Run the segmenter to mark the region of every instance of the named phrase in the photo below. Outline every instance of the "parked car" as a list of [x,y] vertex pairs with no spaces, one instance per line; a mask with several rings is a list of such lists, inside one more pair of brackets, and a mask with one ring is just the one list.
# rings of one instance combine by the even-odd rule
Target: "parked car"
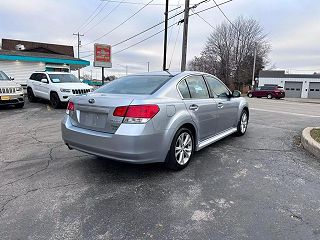
[[248,105],[245,99],[241,97],[239,91],[232,92],[217,78],[209,74],[198,72],[185,72],[179,73],[156,72],[129,76],[117,79],[87,95],[74,97],[69,102],[66,114],[62,122],[62,138],[69,149],[76,149],[91,154],[125,162],[138,163],[165,162],[166,166],[172,169],[179,170],[187,166],[194,152],[199,150],[225,137],[234,133],[240,136],[245,134],[248,125],[249,113]]
[[249,98],[256,97],[260,98],[262,97],[266,97],[269,99],[275,98],[277,99],[284,98],[285,96],[285,92],[282,87],[278,86],[273,86],[269,85],[271,86],[264,86],[258,87],[248,92],[247,95]]
[[14,79],[9,78],[3,71],[0,71],[0,105],[13,105],[18,108],[23,108],[24,104],[24,95],[22,86],[12,81]]
[[50,100],[51,104],[54,108],[59,108],[63,103],[67,103],[72,96],[84,94],[91,92],[93,89],[92,87],[82,82],[76,77],[73,74],[65,72],[34,72],[30,77],[27,82],[27,95],[30,102],[34,102],[38,98]]

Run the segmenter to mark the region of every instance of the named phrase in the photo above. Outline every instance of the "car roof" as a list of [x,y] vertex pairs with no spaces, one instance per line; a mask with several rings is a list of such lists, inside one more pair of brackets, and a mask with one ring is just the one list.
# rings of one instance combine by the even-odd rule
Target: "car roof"
[[171,76],[173,77],[179,75],[184,76],[192,74],[200,74],[204,75],[205,74],[209,74],[207,73],[195,71],[182,71],[184,72],[178,71],[172,71],[168,70],[166,71],[160,71],[146,72],[134,74],[131,75],[136,76],[143,76],[147,75],[162,76]]
[[67,72],[58,72],[44,71],[36,71],[33,73],[41,73],[56,74],[71,74],[73,73]]

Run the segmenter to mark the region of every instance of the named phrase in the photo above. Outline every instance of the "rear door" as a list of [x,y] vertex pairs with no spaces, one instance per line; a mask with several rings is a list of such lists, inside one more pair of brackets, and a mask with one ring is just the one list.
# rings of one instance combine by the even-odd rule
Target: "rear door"
[[218,112],[217,131],[219,133],[229,129],[236,126],[237,122],[238,115],[239,103],[238,99],[237,99],[230,97],[231,92],[230,91],[220,80],[210,75],[205,75],[205,78],[209,86],[211,91],[214,95],[214,100],[216,103],[218,108]]
[[217,130],[216,126],[217,114],[217,103],[210,98],[209,91],[202,75],[192,75],[183,80],[178,84],[178,88],[182,96],[187,109],[189,112],[193,120],[196,124],[198,128],[199,136],[199,140],[201,141],[207,138],[216,134]]

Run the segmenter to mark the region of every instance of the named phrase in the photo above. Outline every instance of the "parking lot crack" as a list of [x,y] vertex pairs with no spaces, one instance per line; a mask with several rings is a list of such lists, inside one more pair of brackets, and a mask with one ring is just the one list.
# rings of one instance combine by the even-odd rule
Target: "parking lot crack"
[[59,146],[55,146],[55,147],[50,148],[49,152],[48,156],[49,154],[49,159],[47,160],[46,165],[42,168],[25,177],[20,178],[5,184],[0,186],[0,188],[4,187],[5,186],[10,185],[15,183],[32,177],[48,169],[49,166],[51,161],[53,161],[53,150]]
[[239,149],[250,151],[267,151],[282,152],[292,152],[293,149],[278,149],[262,148],[251,148],[239,146],[234,146],[229,144],[225,145],[227,146]]

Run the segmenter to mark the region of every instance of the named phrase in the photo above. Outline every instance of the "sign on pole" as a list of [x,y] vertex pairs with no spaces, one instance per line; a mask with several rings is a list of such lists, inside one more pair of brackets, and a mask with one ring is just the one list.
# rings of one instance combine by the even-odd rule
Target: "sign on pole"
[[111,56],[111,47],[110,45],[100,44],[96,43],[95,45],[94,43],[94,67],[101,67],[110,68],[112,67]]

